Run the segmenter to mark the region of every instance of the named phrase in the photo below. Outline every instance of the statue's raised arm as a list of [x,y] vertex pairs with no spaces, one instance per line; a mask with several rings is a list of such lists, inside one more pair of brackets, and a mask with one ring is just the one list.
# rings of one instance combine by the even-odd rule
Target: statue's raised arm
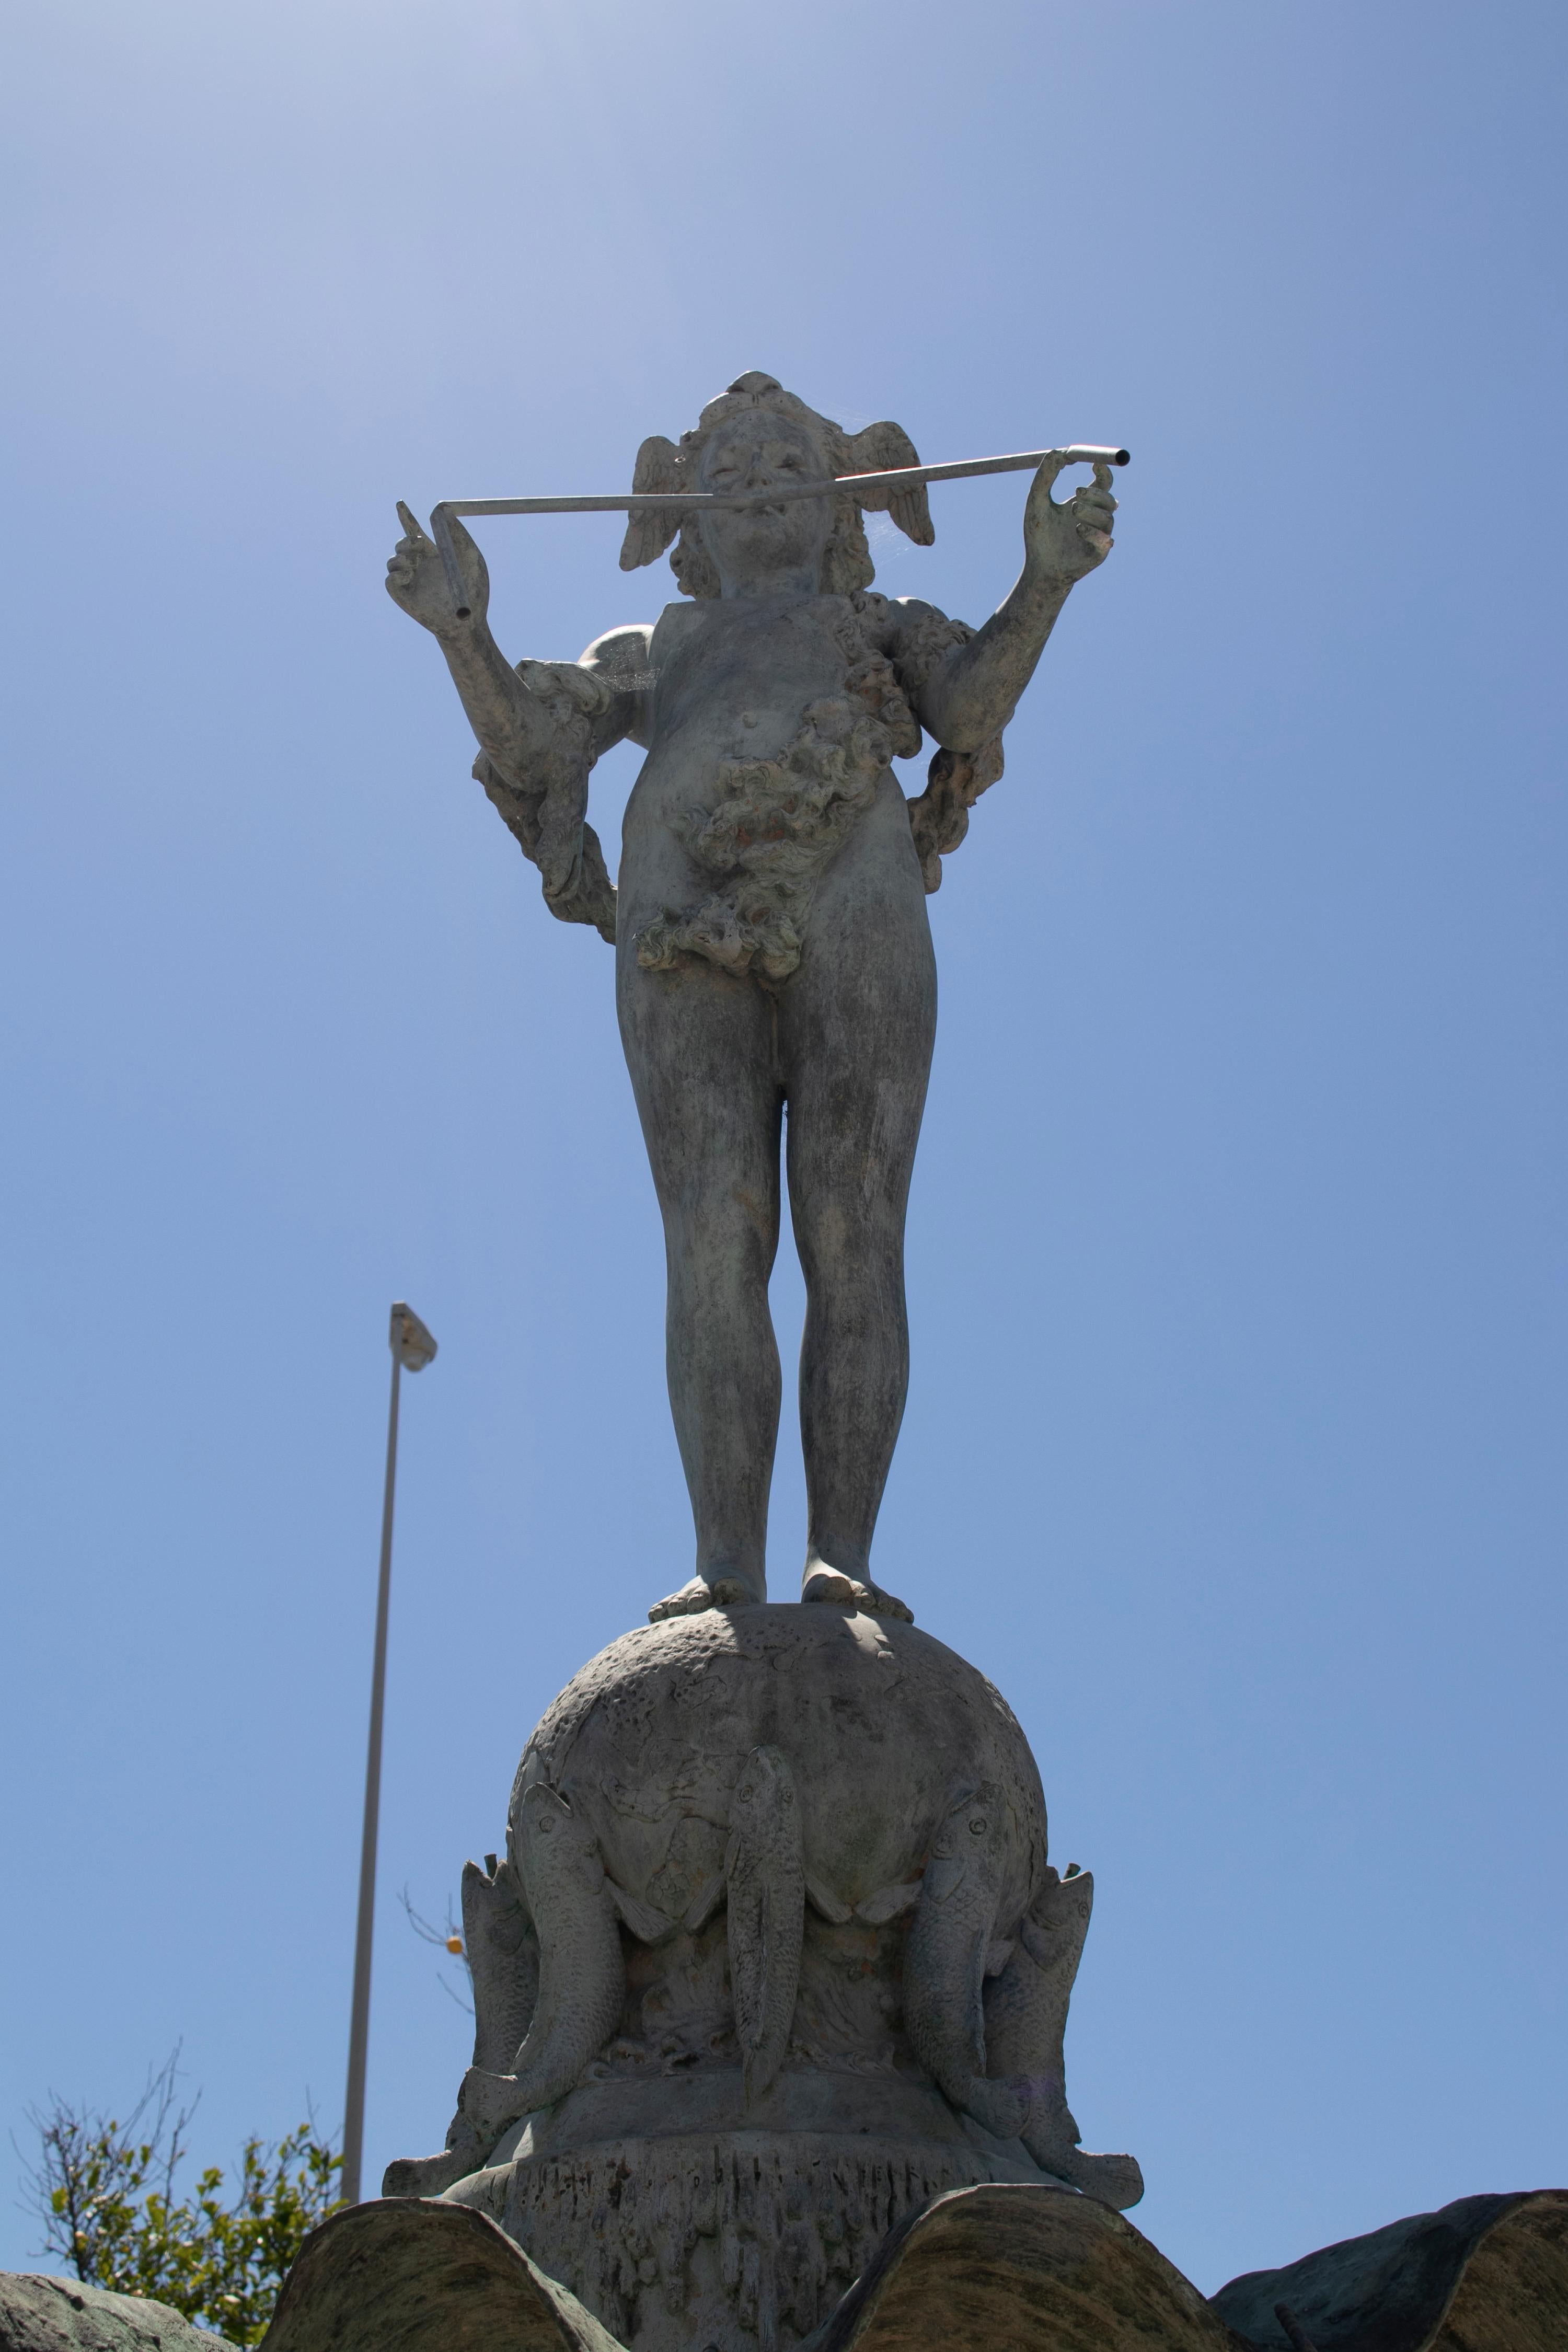
[[616,934],[616,897],[596,835],[585,820],[589,772],[601,752],[627,736],[646,745],[647,737],[647,654],[649,630],[618,629],[595,641],[580,662],[522,662],[513,668],[496,645],[488,624],[489,578],[481,552],[459,522],[452,526],[461,580],[461,609],[447,579],[437,549],[405,505],[398,505],[404,532],[387,566],[386,587],[395,601],[438,641],[480,750],[473,772],[529,858],[541,868],[545,902],[561,919],[591,923],[612,944]]
[[1093,484],[1058,505],[1051,493],[1061,462],[1053,457],[1038,468],[1028,494],[1024,520],[1025,562],[1018,580],[1000,608],[967,643],[954,648],[931,668],[915,696],[915,713],[941,746],[957,753],[973,753],[1000,736],[1029,681],[1071,587],[1104,562],[1111,548],[1115,500],[1108,465],[1095,465]]

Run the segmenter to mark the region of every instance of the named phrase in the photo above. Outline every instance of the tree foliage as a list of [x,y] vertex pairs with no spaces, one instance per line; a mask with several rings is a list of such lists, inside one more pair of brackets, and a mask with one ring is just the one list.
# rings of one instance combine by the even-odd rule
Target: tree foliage
[[188,2200],[175,2196],[175,2176],[186,2156],[185,2134],[195,2110],[176,2104],[176,2052],[154,2075],[124,2123],[54,2098],[48,2109],[30,2113],[40,2141],[40,2160],[28,2175],[34,2210],[45,2223],[45,2252],[69,2264],[79,2280],[98,2287],[159,2300],[237,2346],[257,2345],[267,2328],[279,2287],[305,2237],[335,2207],[342,2159],[308,2120],[277,2144],[252,2137],[244,2144],[233,2195],[225,2197],[225,2172],[216,2166],[200,2172]]

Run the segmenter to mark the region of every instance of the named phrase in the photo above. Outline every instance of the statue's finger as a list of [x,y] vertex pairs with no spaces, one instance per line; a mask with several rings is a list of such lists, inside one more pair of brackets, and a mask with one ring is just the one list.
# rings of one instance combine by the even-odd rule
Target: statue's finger
[[425,541],[426,535],[414,514],[404,501],[397,500],[396,510],[407,538],[416,546]]
[[1093,478],[1095,486],[1100,489],[1110,491],[1112,484],[1112,477],[1109,465],[1103,461],[1096,461],[1093,467]]

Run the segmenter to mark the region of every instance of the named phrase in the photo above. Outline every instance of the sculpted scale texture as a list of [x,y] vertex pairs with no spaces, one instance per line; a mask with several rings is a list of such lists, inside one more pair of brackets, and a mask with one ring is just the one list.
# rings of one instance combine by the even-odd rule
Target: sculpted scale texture
[[937,1832],[923,1874],[904,1957],[906,2012],[913,2051],[951,2103],[1004,2138],[1020,2134],[1026,2116],[1026,2101],[1012,2086],[985,2080],[986,2053],[983,2000],[984,1978],[999,1972],[1011,1948],[996,1936],[1008,1849],[1007,1798],[1000,1784],[983,1780],[953,1807]]
[[805,1921],[805,1885],[798,1806],[791,1768],[780,1748],[763,1745],[752,1750],[742,1766],[730,1805],[731,1833],[725,1858],[728,1954],[735,2035],[742,2063],[742,2100],[747,2108],[771,2086],[783,2063],[795,2013]]

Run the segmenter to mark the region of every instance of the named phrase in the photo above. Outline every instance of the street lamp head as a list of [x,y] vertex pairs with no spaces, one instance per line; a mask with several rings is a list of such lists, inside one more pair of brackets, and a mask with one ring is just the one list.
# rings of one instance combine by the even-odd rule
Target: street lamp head
[[426,1325],[405,1302],[395,1302],[391,1308],[389,1344],[400,1366],[413,1373],[419,1371],[437,1356],[437,1342]]

